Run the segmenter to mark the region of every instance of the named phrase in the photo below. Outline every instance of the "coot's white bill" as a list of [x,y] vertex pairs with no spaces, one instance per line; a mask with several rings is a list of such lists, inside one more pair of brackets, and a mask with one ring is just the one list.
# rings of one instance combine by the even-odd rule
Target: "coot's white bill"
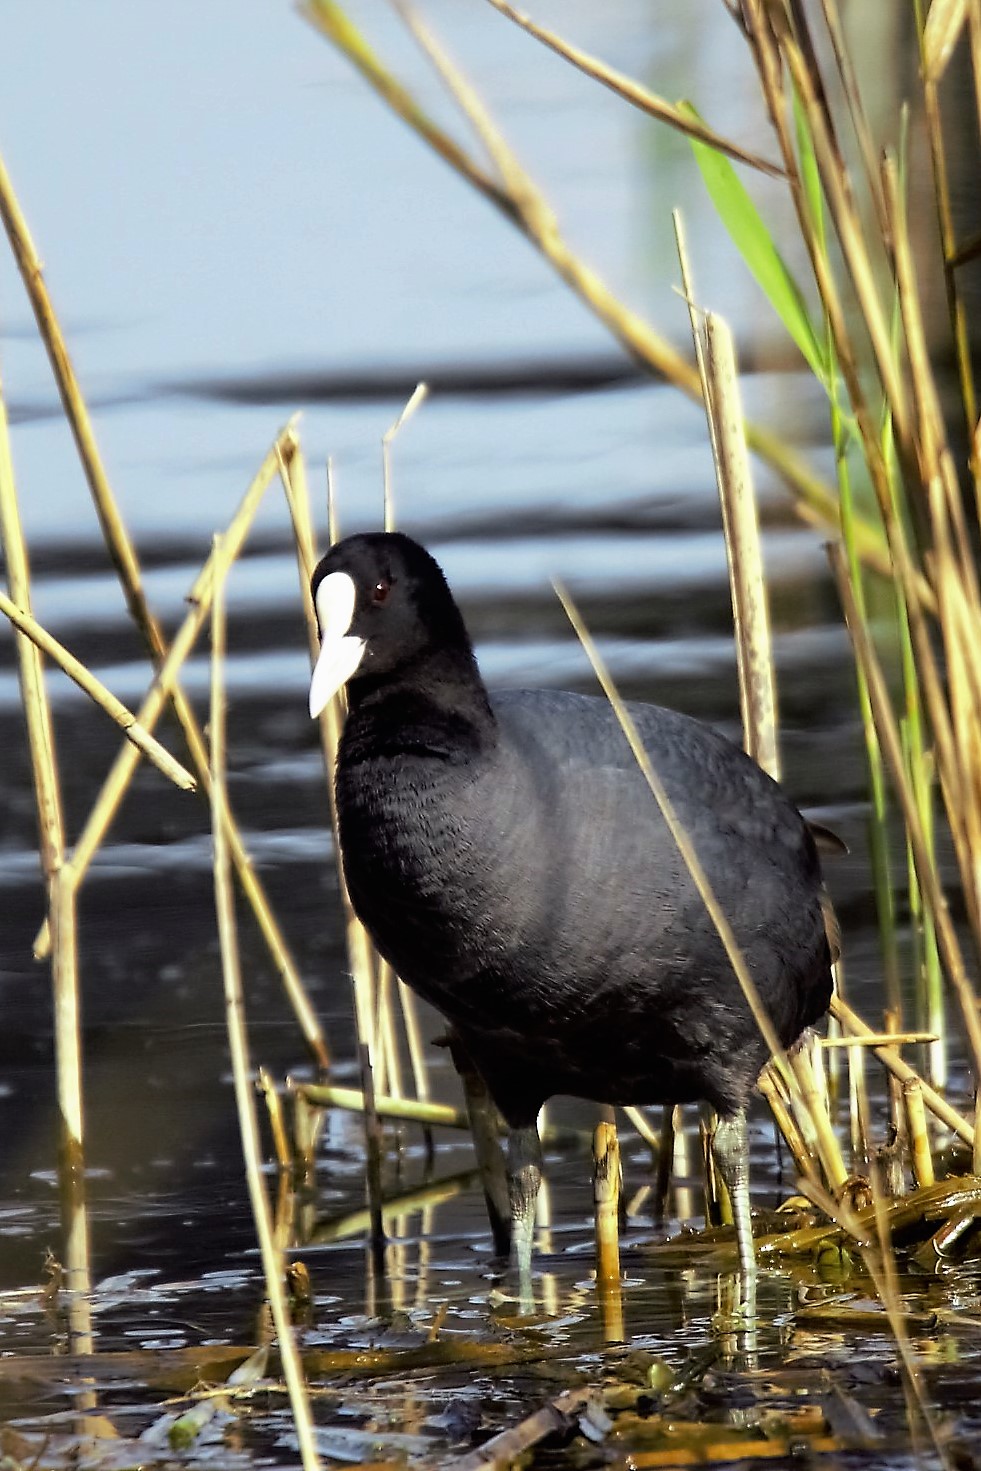
[[316,595],[316,607],[321,633],[321,650],[312,675],[309,697],[310,716],[316,718],[326,706],[330,699],[355,672],[364,654],[366,640],[348,634],[355,610],[356,592],[354,580],[347,573],[337,572],[326,576],[319,585]]

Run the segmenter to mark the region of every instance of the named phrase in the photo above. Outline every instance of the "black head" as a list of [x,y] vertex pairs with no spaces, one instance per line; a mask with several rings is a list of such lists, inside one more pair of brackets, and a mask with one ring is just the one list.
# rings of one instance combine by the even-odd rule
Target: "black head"
[[322,648],[311,682],[310,710],[315,717],[331,697],[344,683],[381,680],[411,669],[421,677],[428,665],[465,670],[469,678],[477,677],[469,637],[440,567],[424,548],[402,533],[376,533],[351,536],[336,544],[317,566],[310,585],[320,627]]

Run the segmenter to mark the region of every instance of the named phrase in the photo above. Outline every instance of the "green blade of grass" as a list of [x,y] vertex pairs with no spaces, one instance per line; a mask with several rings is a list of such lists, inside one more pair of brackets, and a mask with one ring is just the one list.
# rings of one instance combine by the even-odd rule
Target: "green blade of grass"
[[[828,379],[827,362],[800,289],[774,242],[760,214],[729,160],[709,145],[690,137],[690,143],[705,185],[718,214],[744,261],[813,372],[824,385]],[[697,111],[689,102],[679,103],[679,111],[695,120],[699,120]]]

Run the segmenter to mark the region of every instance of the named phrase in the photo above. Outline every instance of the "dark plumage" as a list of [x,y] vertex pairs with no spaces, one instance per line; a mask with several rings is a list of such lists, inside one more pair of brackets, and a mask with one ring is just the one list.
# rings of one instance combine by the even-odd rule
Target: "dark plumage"
[[[436,561],[405,535],[376,534],[348,538],[323,558],[312,580],[324,645],[310,692],[313,713],[347,680],[349,710],[337,762],[336,790],[344,870],[355,910],[398,973],[451,1020],[509,1124],[523,1136],[512,1156],[512,1202],[521,1225],[520,1257],[527,1268],[537,1163],[534,1122],[541,1104],[555,1092],[623,1105],[708,1100],[723,1118],[719,1163],[745,1211],[737,1213],[743,1264],[748,1273],[745,1106],[767,1052],[716,931],[609,704],[601,698],[544,690],[487,695],[462,619]],[[695,720],[656,706],[631,704],[631,716],[733,930],[781,1042],[788,1045],[826,1010],[832,989],[819,863],[811,832],[779,787],[736,746]]]

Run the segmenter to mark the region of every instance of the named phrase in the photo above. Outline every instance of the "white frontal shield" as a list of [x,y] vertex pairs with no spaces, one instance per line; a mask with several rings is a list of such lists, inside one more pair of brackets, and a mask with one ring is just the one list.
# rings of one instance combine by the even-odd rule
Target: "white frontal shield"
[[312,674],[309,697],[310,716],[316,719],[330,699],[356,671],[365,650],[365,639],[348,634],[355,608],[356,591],[353,579],[345,572],[330,573],[319,585],[316,596],[316,606],[321,632],[321,650]]

